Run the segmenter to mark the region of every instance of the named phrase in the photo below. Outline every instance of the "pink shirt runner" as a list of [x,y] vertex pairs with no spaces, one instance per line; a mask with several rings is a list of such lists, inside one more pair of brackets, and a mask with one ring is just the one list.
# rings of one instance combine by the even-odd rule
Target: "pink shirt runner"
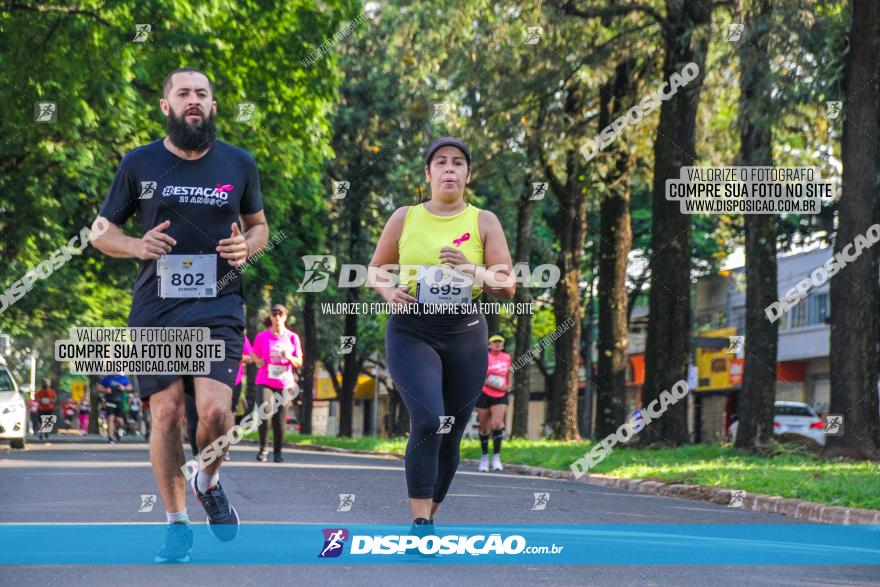
[[279,337],[274,336],[270,328],[257,334],[253,343],[253,353],[265,362],[264,366],[258,369],[255,383],[275,389],[282,389],[293,385],[293,371],[290,362],[282,358],[283,350],[287,348],[294,357],[302,357],[302,351],[299,336],[295,333],[288,330]]
[[[247,336],[245,336],[242,354],[245,356],[249,355],[253,352],[253,348]],[[237,386],[239,386],[244,376],[245,372],[245,365],[240,363],[240,365],[236,379],[235,384]]]
[[[487,377],[495,377],[501,386],[509,386],[509,370],[512,363],[512,359],[510,355],[502,351],[496,354],[489,352],[488,357],[488,364]],[[482,389],[485,394],[493,398],[500,398],[505,396],[507,393],[484,384]]]

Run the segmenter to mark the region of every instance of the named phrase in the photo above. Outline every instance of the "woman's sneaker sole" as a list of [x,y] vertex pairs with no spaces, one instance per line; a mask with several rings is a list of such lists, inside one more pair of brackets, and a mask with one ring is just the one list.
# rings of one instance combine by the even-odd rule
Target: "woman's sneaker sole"
[[155,563],[162,564],[182,564],[191,562],[191,548],[183,558],[175,559],[165,558],[158,555],[154,558]]

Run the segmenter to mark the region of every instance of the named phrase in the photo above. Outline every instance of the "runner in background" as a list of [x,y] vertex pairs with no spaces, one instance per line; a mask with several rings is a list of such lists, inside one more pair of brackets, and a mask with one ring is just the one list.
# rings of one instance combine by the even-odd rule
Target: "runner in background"
[[131,383],[129,379],[121,374],[104,376],[97,385],[98,390],[104,397],[104,402],[106,415],[107,431],[107,441],[114,445],[119,439],[119,432],[124,426],[124,394],[126,389],[131,389]]
[[503,351],[505,339],[501,336],[496,334],[489,338],[489,348],[487,377],[480,397],[476,404],[480,425],[480,439],[482,455],[479,467],[480,471],[489,471],[488,443],[490,430],[492,435],[493,447],[492,470],[497,471],[504,470],[501,461],[501,447],[503,438],[508,397],[511,387],[510,380],[512,360],[511,356]]
[[[274,402],[274,391],[295,387],[294,369],[298,369],[302,364],[303,353],[299,336],[286,328],[287,313],[286,308],[278,303],[271,307],[270,315],[264,323],[269,327],[258,333],[254,340],[253,349],[254,360],[258,368],[256,383],[258,387],[257,405],[266,402]],[[272,417],[274,456],[274,462],[278,463],[283,462],[282,447],[287,416],[287,406],[282,404]],[[267,460],[268,430],[269,423],[264,419],[259,426],[260,446],[256,459],[263,462]]]
[[30,398],[28,401],[29,406],[32,435],[37,436],[40,422],[39,413],[39,404],[36,399],[35,394],[33,390],[30,394]]
[[71,396],[69,393],[65,393],[65,399],[62,403],[61,409],[64,419],[65,428],[70,429],[75,428],[75,420],[78,413],[78,408],[77,403],[73,401]]
[[[35,397],[38,407],[37,430],[39,430],[45,417],[55,416],[55,406],[57,399],[57,394],[51,387],[51,379],[45,378],[42,383],[42,387],[36,392]],[[38,433],[38,438],[48,439],[50,431]],[[53,425],[52,430],[55,430]]]
[[88,433],[88,428],[90,416],[89,389],[86,389],[80,402],[79,403],[79,430],[85,434]]

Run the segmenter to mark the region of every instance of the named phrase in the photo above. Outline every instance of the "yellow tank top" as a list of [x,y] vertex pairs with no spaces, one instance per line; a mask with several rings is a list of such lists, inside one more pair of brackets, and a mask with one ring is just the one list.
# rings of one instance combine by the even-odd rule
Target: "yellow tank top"
[[[479,209],[470,204],[460,212],[447,216],[436,215],[428,211],[423,203],[408,209],[405,218],[402,233],[399,240],[399,262],[402,274],[406,268],[419,265],[428,266],[439,265],[440,250],[445,246],[458,247],[471,264],[480,265],[484,264],[484,249],[478,225]],[[475,285],[472,290],[472,299],[479,295],[481,288]],[[415,279],[408,279],[407,284],[411,286],[410,293],[414,292]]]

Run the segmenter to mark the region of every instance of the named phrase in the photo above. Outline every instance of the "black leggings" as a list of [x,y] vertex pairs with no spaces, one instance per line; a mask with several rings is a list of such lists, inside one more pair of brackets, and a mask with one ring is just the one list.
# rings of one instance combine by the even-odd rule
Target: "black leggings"
[[[392,314],[389,318],[386,333],[386,359],[391,376],[409,412],[411,425],[405,460],[406,477],[409,497],[413,499],[431,499],[438,503],[443,501],[458,467],[461,439],[485,380],[488,364],[487,340],[488,332],[485,317],[479,313],[454,316]],[[440,430],[445,423],[451,427]],[[454,416],[454,423],[446,419]]]
[[[282,449],[285,427],[287,416],[287,406],[282,403],[277,412],[274,413],[271,419],[273,432],[273,447],[275,453],[280,453]],[[260,386],[258,389],[258,400],[256,404],[258,406],[265,402],[270,402],[269,406],[274,406],[274,393],[282,390],[276,390],[267,386]],[[268,420],[262,420],[259,426],[259,432],[260,450],[264,451],[268,444],[268,430],[269,424]]]
[[[281,446],[284,442],[284,431],[287,420],[287,406],[281,404],[279,410],[272,415],[272,446],[276,452],[281,452]],[[274,389],[267,387],[261,385],[257,390],[257,404],[258,406],[264,402],[270,402],[269,405],[274,406],[276,391],[280,393],[281,389]],[[260,450],[264,451],[269,444],[269,420],[263,420],[260,424]]]

